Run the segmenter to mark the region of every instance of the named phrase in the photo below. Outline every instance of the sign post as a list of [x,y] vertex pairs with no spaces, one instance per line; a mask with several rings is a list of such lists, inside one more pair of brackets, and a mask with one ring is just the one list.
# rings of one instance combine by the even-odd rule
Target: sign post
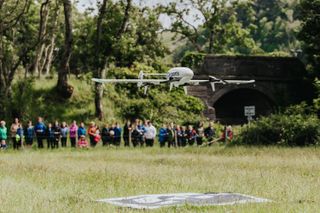
[[249,125],[250,123],[250,121],[253,120],[253,116],[255,116],[255,106],[245,106],[244,109],[244,114],[247,118]]

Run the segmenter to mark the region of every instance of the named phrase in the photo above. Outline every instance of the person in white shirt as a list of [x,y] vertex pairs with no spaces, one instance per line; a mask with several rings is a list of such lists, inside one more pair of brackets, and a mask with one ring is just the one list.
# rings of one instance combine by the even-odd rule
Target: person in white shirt
[[148,120],[147,125],[145,128],[145,132],[144,137],[145,135],[146,146],[148,147],[152,147],[154,143],[154,140],[156,136],[156,129],[152,124],[150,120],[149,122]]

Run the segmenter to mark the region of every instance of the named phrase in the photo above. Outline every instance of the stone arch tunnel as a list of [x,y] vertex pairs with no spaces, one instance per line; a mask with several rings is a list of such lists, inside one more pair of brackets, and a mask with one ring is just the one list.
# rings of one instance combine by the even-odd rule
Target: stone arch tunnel
[[203,64],[199,69],[195,70],[195,79],[205,79],[211,76],[228,80],[256,80],[255,84],[247,85],[216,85],[216,90],[212,91],[210,84],[191,86],[188,87],[188,93],[203,100],[206,105],[206,109],[204,115],[211,119],[230,124],[240,124],[245,123],[247,119],[244,114],[244,106],[255,106],[256,114],[254,118],[272,113],[276,109],[306,100],[311,93],[311,86],[303,81],[303,76],[305,72],[304,64],[298,58],[284,57],[257,57],[235,56],[206,56]]

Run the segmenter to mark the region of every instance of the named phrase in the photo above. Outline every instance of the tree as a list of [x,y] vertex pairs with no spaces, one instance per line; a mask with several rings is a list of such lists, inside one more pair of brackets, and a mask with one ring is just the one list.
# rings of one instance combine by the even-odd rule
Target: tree
[[[103,19],[106,17],[108,0],[103,0],[102,5],[100,6],[98,18],[97,19],[96,38],[95,42],[96,58],[97,67],[94,73],[94,77],[99,78],[104,78],[106,71],[107,66],[111,56],[112,56],[114,45],[120,39],[122,35],[125,31],[126,25],[129,19],[129,14],[132,4],[132,0],[127,0],[123,16],[119,24],[111,38],[112,42],[106,50],[102,51],[102,47],[103,47],[102,43],[103,23]],[[102,98],[103,94],[103,88],[101,83],[95,83],[95,101],[96,115],[101,121],[104,117],[103,112]],[[116,14],[112,14],[113,16]]]
[[51,68],[52,63],[53,59],[53,55],[56,44],[56,37],[58,33],[57,31],[59,15],[60,8],[60,4],[59,0],[44,0],[40,6],[39,19],[39,26],[37,39],[38,43],[33,61],[33,63],[30,71],[32,75],[37,74],[39,78],[42,73],[48,75]]
[[[236,11],[238,3],[225,0],[213,0],[209,1],[205,0],[190,0],[186,1],[173,2],[166,6],[160,6],[159,11],[166,14],[171,17],[172,23],[171,27],[167,30],[175,33],[185,39],[193,46],[196,51],[210,54],[215,53],[238,52],[247,54],[256,49],[255,43],[251,37],[249,31],[243,28],[242,24],[236,19],[237,12]],[[194,14],[192,19],[192,16],[189,14]],[[231,47],[237,47],[235,48],[229,48]]]
[[31,5],[32,1],[28,0],[20,1],[21,0],[12,1],[8,1],[0,0],[0,114],[4,115],[8,110],[6,106],[7,103],[10,99],[12,82],[17,71],[20,65],[27,59],[30,52],[34,47],[35,45],[28,43],[25,44],[21,42],[25,40],[23,36],[28,34],[28,28],[23,20],[25,19]]
[[300,44],[296,37],[296,33],[300,26],[300,22],[297,18],[295,10],[299,0],[249,0],[244,3],[239,3],[239,7],[237,9],[237,17],[239,22],[243,24],[243,26],[249,30],[251,36],[254,40],[264,52],[284,51],[290,53],[290,49],[296,49],[300,48]]
[[72,86],[68,84],[68,74],[70,71],[69,63],[72,52],[73,35],[72,30],[73,30],[72,19],[72,4],[71,0],[63,0],[64,13],[65,23],[65,33],[64,52],[58,70],[58,76],[57,89],[60,94],[63,98],[70,98],[73,92],[73,88]]
[[304,50],[307,55],[308,61],[314,74],[319,77],[320,75],[320,42],[319,44],[320,38],[320,0],[303,0],[298,8],[299,12],[299,17],[302,22],[302,26],[301,30],[299,34],[299,38],[304,42]]

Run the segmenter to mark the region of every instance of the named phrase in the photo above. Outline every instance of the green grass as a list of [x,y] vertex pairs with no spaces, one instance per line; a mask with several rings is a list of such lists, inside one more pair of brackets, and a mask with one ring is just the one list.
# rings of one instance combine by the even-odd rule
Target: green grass
[[0,153],[0,189],[1,205],[0,212],[149,212],[124,208],[120,208],[104,203],[95,202],[96,199],[138,195],[153,193],[198,192],[236,192],[274,200],[270,203],[250,204],[243,204],[231,206],[207,207],[197,207],[187,206],[163,208],[151,212],[317,212],[320,208],[320,150],[316,148],[251,148],[237,147],[227,148],[220,146],[216,146],[204,148],[168,149],[162,149],[155,147],[151,149],[143,148],[132,149],[118,148],[105,148],[100,146],[94,149],[86,150],[73,150],[69,148],[56,150],[22,150],[17,152],[10,150]]

